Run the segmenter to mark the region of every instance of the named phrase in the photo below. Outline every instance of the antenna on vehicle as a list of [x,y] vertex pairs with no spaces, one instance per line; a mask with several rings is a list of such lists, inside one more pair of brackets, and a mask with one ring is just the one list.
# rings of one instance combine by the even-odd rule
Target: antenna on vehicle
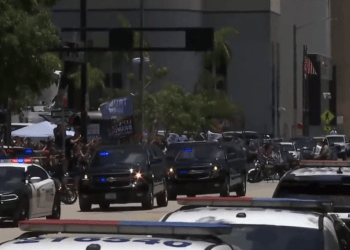
[[342,169],[341,171],[341,166],[340,166],[337,172],[337,174],[343,174]]

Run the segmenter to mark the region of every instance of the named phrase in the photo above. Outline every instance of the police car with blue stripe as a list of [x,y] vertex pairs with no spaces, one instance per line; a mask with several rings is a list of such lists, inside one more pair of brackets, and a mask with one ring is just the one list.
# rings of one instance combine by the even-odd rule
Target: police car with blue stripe
[[0,250],[26,250],[49,249],[85,250],[107,250],[111,249],[136,250],[140,249],[147,250],[166,249],[170,250],[174,249],[209,250],[235,250],[240,249],[226,243],[218,237],[219,235],[230,234],[232,230],[232,225],[219,225],[203,223],[179,223],[130,221],[90,221],[68,220],[37,220],[20,222],[20,229],[27,232],[15,239],[1,244]]
[[33,218],[46,217],[49,219],[60,219],[60,199],[54,181],[43,168],[33,163],[34,159],[2,159],[0,162],[0,222],[9,220],[14,222],[16,226],[19,221]]
[[184,206],[178,210],[164,216],[160,221],[165,222],[210,223],[217,224],[234,225],[232,232],[228,235],[221,235],[220,238],[228,244],[235,245],[241,249],[260,250],[287,250],[291,249],[304,250],[316,249],[339,250],[349,249],[350,245],[350,232],[345,223],[333,215],[327,214],[332,208],[332,203],[328,201],[287,199],[235,197],[201,197],[199,198],[179,198],[178,203]]

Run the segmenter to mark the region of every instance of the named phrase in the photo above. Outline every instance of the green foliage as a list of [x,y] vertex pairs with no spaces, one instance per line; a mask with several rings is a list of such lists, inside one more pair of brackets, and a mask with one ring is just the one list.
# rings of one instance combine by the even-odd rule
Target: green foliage
[[[94,67],[89,63],[87,63],[87,78],[88,90],[92,90],[97,87],[105,87],[104,83],[105,75],[99,68]],[[77,70],[77,71],[72,74],[69,76],[74,82],[75,89],[80,89],[81,87],[81,71],[79,66]]]
[[60,43],[57,35],[58,31],[52,24],[49,9],[44,7],[52,5],[53,1],[47,0],[0,0],[0,55],[1,59],[0,64],[0,101],[4,101],[8,98],[12,98],[14,102],[24,97],[18,93],[28,93],[29,96],[39,93],[44,89],[50,86],[56,77],[53,72],[61,69],[61,63],[56,54],[46,52]]
[[217,67],[219,67],[222,65],[227,65],[230,61],[232,57],[232,50],[227,39],[230,37],[238,34],[237,30],[231,27],[226,27],[219,30],[214,33],[214,50],[210,52],[206,52],[204,55],[204,59],[205,65],[206,67],[210,67],[214,62]]

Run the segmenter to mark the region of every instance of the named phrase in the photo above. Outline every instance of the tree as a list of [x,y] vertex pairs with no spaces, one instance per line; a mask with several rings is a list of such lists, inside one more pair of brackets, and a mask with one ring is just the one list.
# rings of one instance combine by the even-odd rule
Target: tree
[[204,55],[204,62],[206,67],[209,68],[211,67],[212,72],[213,76],[216,76],[216,70],[223,65],[225,66],[229,63],[232,58],[232,50],[229,43],[227,39],[232,36],[239,34],[237,30],[231,27],[226,27],[219,30],[214,33],[214,50],[210,52],[206,52]]
[[0,64],[0,101],[3,102],[10,98],[14,101],[24,98],[22,93],[28,93],[28,95],[39,94],[44,89],[48,87],[55,79],[54,70],[61,70],[61,64],[59,59],[56,54],[46,52],[59,45],[58,30],[53,25],[51,21],[49,7],[53,5],[55,1],[49,0],[0,0],[0,55],[1,59]]
[[[91,90],[97,88],[95,87],[100,87],[105,88],[104,79],[105,76],[103,72],[99,69],[100,68],[94,67],[89,63],[87,63],[87,80],[88,90]],[[77,70],[77,71],[70,75],[70,78],[73,79],[75,89],[80,89],[81,87],[81,71],[79,66]]]

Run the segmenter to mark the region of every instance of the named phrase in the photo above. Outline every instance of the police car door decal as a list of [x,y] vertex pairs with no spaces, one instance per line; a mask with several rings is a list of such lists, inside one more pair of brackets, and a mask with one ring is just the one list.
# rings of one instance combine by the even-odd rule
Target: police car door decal
[[18,241],[16,241],[12,244],[23,244],[38,243],[41,241],[45,240],[49,240],[53,243],[59,243],[67,239],[71,239],[75,241],[76,242],[88,243],[89,242],[96,242],[100,241],[108,243],[126,243],[130,242],[142,244],[151,245],[161,244],[168,247],[177,248],[184,248],[189,246],[193,244],[191,242],[175,240],[168,240],[153,238],[147,238],[149,239],[142,238],[134,239],[118,237],[111,237],[104,239],[103,238],[87,236],[87,237],[70,238],[66,237],[47,238],[37,237],[30,238],[26,239],[22,239]]

